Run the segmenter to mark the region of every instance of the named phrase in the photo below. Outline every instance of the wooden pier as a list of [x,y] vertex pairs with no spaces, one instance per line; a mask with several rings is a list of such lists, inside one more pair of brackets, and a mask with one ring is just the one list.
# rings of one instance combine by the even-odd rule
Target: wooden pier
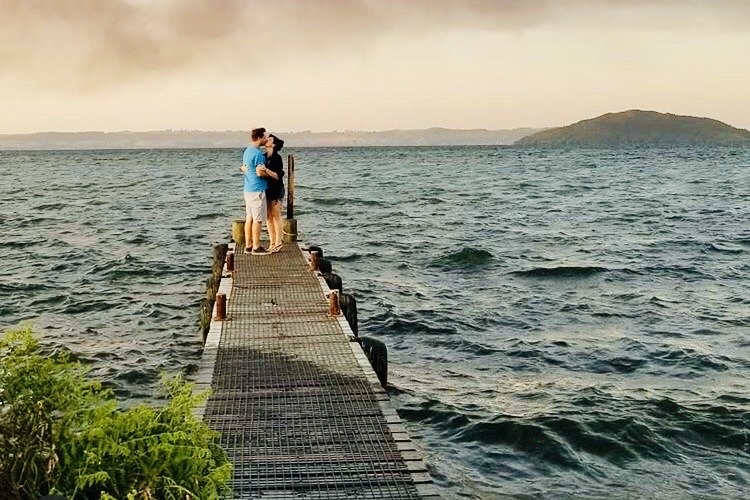
[[225,306],[217,299],[196,382],[196,390],[211,388],[212,396],[196,413],[221,434],[221,443],[234,466],[233,486],[235,499],[333,499],[440,498],[418,451],[414,446],[344,316],[332,315],[327,296],[331,293],[325,281],[309,265],[310,255],[295,243],[287,243],[280,253],[260,256],[249,255],[230,244],[232,271],[225,265],[218,293],[227,297]]

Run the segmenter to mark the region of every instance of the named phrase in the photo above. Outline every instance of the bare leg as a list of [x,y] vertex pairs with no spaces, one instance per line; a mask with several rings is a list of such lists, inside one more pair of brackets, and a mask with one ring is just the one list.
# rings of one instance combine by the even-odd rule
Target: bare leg
[[276,244],[281,246],[283,238],[283,225],[281,215],[281,205],[282,205],[281,201],[276,201],[274,209],[275,226],[276,236]]
[[277,244],[276,237],[276,221],[274,217],[274,202],[269,202],[267,206],[268,213],[267,222],[267,226],[269,238],[269,245],[271,249]]
[[261,246],[261,237],[262,223],[259,221],[253,221],[252,226],[252,242],[253,244],[251,248],[256,249]]
[[245,238],[245,248],[251,248],[253,241],[252,236],[252,232],[253,222],[252,218],[248,217],[245,222],[244,228]]

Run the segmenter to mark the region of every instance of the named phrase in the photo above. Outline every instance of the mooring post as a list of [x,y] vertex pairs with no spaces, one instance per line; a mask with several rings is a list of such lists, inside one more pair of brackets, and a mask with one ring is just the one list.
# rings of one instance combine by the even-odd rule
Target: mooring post
[[244,233],[245,220],[234,220],[232,224],[232,240],[236,243],[235,250],[239,248],[244,248],[245,232]]
[[317,251],[311,251],[310,253],[311,257],[310,262],[310,269],[314,272],[319,271],[319,252]]
[[232,272],[234,271],[234,260],[235,262],[234,256],[234,252],[228,252],[226,258],[226,263],[227,271]]
[[214,319],[218,321],[224,321],[226,318],[226,295],[223,293],[217,293],[216,298],[216,316]]
[[329,293],[329,315],[334,316],[338,316],[341,312],[339,303],[338,292],[334,290]]
[[287,167],[288,171],[287,176],[287,187],[288,191],[287,196],[287,219],[294,219],[294,176],[295,164],[294,155],[288,155]]
[[294,155],[288,155],[287,168],[287,203],[286,218],[284,221],[282,242],[287,243],[297,242],[297,224],[294,218],[294,206],[295,170],[295,164]]

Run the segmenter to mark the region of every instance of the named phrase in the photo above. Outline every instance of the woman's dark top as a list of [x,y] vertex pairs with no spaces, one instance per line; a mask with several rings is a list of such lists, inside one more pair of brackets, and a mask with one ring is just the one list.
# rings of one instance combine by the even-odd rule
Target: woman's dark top
[[275,151],[270,157],[266,156],[266,167],[270,170],[274,172],[279,176],[279,180],[268,177],[267,182],[266,197],[268,201],[274,201],[284,199],[284,192],[283,175],[284,177],[283,162],[281,156]]

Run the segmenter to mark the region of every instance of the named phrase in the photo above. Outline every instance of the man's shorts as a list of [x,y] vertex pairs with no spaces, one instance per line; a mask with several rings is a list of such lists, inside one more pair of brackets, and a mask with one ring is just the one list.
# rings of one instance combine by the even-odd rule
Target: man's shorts
[[261,222],[266,221],[267,215],[266,200],[265,191],[259,192],[244,192],[244,197],[246,205],[246,218],[254,221]]

